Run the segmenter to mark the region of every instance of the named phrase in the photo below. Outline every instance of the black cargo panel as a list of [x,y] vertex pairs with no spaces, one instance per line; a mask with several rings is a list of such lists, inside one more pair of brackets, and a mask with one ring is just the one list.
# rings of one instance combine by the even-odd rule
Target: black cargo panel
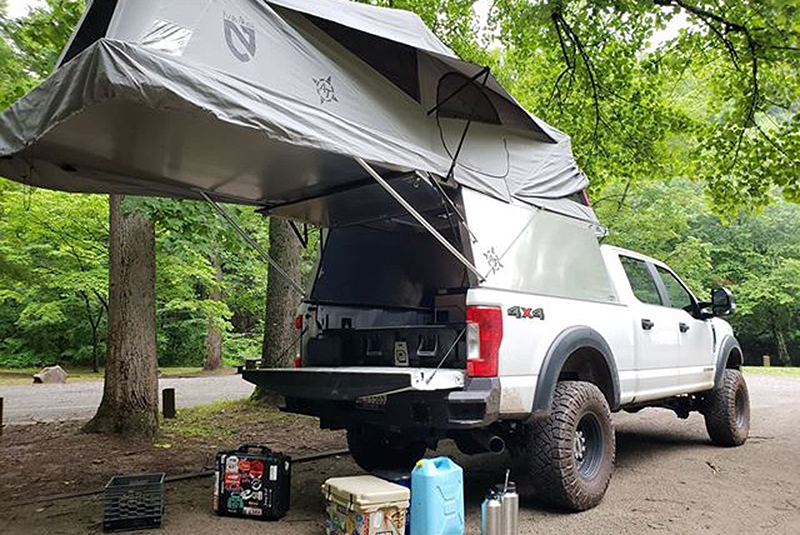
[[466,346],[463,324],[446,326],[438,325],[379,327],[355,329],[326,329],[321,335],[311,339],[307,343],[303,366],[320,367],[353,366],[408,367],[438,367],[441,361],[441,366],[447,368],[464,368],[466,364]]

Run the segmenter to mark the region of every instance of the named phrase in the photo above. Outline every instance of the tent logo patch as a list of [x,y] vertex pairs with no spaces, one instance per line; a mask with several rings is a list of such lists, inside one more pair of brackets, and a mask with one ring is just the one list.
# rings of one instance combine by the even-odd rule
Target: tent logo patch
[[332,77],[328,76],[327,78],[313,79],[317,93],[320,98],[320,104],[328,103],[333,101],[338,102],[332,82]]
[[249,23],[241,17],[236,17],[225,14],[223,23],[224,29],[225,40],[229,49],[236,58],[243,63],[247,63],[255,56],[256,50],[256,37],[255,28]]

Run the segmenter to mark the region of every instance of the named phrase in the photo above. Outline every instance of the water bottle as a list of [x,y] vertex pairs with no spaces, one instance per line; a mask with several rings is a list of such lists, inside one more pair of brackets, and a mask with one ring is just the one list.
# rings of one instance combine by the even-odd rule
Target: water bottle
[[500,497],[496,492],[491,490],[483,500],[481,508],[482,514],[481,535],[501,535],[502,517],[502,505]]
[[514,482],[507,482],[501,497],[501,509],[502,513],[501,530],[502,535],[518,535],[519,531],[519,496]]

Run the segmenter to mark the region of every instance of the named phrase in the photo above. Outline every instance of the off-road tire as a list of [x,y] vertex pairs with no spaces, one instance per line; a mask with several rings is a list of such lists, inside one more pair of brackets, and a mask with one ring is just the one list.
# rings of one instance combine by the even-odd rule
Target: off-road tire
[[[598,387],[590,383],[578,381],[562,381],[556,385],[550,416],[529,425],[523,459],[538,499],[554,507],[570,511],[582,511],[593,507],[600,503],[608,487],[614,466],[615,456],[615,436],[608,403]],[[579,437],[585,437],[584,433],[592,435],[591,442],[583,442],[592,458],[579,451]]]
[[347,429],[347,441],[351,455],[356,463],[363,469],[368,472],[381,469],[402,470],[411,470],[418,461],[423,458],[426,448],[424,442],[409,440],[400,434],[391,434],[380,428],[372,426],[360,426]]
[[739,370],[731,369],[725,369],[720,387],[706,394],[703,401],[703,411],[707,431],[712,441],[716,445],[728,447],[740,446],[745,442],[748,436],[750,427],[750,414],[749,393],[744,378]]

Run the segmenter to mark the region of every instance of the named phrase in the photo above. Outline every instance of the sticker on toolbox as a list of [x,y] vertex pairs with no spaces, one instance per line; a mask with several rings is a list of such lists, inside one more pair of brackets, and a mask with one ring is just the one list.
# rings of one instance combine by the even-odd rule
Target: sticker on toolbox
[[257,491],[261,490],[262,486],[262,483],[260,479],[256,478],[253,478],[250,484],[252,490]]
[[213,494],[216,498],[217,497],[219,493],[219,472],[215,470],[214,475],[214,487]]
[[263,493],[260,491],[253,491],[249,489],[245,489],[241,495],[244,501],[251,500],[257,500],[259,501],[263,499]]
[[278,471],[278,466],[276,465],[271,465],[269,469],[269,477],[270,481],[277,481]]
[[252,477],[255,478],[260,478],[263,476],[264,468],[264,464],[260,461],[255,460],[250,462],[249,470]]
[[253,516],[262,516],[263,512],[261,508],[253,507],[244,507],[243,509],[243,513],[244,515]]
[[237,473],[239,470],[239,461],[238,457],[234,456],[229,456],[226,461],[226,472],[231,473]]
[[223,482],[224,486],[224,490],[231,492],[238,492],[241,487],[241,482],[239,474],[226,473]]
[[242,459],[239,463],[239,471],[242,472],[250,472],[251,468],[251,462],[247,459]]
[[242,499],[240,495],[236,494],[232,494],[228,497],[227,506],[228,511],[236,511],[242,508],[244,504]]

